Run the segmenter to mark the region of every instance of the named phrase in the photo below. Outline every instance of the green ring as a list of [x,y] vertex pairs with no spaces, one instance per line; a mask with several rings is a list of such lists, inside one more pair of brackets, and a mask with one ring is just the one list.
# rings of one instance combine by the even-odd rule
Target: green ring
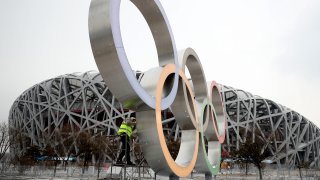
[[[213,175],[217,175],[220,169],[220,164],[217,164],[214,168],[210,163],[208,158],[208,154],[206,152],[204,136],[205,136],[204,133],[205,132],[203,128],[203,124],[205,108],[206,106],[210,106],[214,112],[215,112],[215,111],[214,107],[212,103],[207,100],[209,99],[206,98],[201,105],[201,109],[200,107],[201,112],[200,121],[199,119],[201,140],[202,145],[201,145],[203,153],[205,154],[205,159],[207,166],[210,171],[211,174]],[[218,155],[219,157],[217,162],[220,162],[221,160],[221,145],[219,142],[219,153]],[[214,116],[216,116],[215,113],[214,114]]]

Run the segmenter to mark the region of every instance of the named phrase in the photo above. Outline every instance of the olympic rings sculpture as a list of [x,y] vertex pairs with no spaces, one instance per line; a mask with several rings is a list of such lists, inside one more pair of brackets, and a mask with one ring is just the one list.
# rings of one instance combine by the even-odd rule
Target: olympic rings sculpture
[[[103,78],[113,94],[125,107],[136,111],[137,125],[137,130],[141,147],[148,164],[157,174],[184,177],[189,175],[194,169],[198,172],[208,175],[216,174],[219,170],[221,151],[221,144],[225,140],[226,122],[218,85],[214,81],[207,83],[199,58],[194,50],[190,48],[177,52],[172,32],[168,20],[159,0],[130,0],[143,15],[153,35],[158,55],[159,67],[155,67],[145,72],[141,80],[137,80],[126,55],[123,44],[120,29],[119,17],[121,0],[92,0],[89,11],[89,31],[91,46],[96,63]],[[177,159],[172,159],[163,134],[161,111],[167,109],[171,110],[181,130],[181,142]],[[186,67],[189,71],[192,80],[187,79],[185,73]]]

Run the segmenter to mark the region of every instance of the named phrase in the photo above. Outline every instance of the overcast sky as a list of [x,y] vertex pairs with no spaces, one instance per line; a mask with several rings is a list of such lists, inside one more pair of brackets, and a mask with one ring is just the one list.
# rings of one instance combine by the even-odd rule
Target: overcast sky
[[[214,80],[219,83],[241,89],[272,100],[293,109],[320,126],[319,102],[320,98],[320,0],[314,0],[230,0],[226,1],[206,0],[161,0],[172,28],[178,50],[191,46],[198,53],[206,75],[207,80]],[[25,90],[42,81],[62,74],[92,70],[97,70],[91,50],[88,31],[88,15],[90,0],[0,0],[0,55],[1,79],[0,121],[7,121],[10,108],[15,99]],[[121,26],[126,50],[133,69],[146,70],[157,65],[156,52],[150,31],[139,11],[129,1],[123,1],[121,8]]]

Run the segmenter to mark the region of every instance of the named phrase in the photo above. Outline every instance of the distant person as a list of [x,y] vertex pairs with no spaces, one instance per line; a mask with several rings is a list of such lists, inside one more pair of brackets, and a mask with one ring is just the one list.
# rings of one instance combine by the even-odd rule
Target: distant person
[[132,135],[133,129],[136,122],[134,117],[130,117],[132,118],[126,118],[122,123],[117,133],[121,138],[121,151],[118,157],[116,162],[117,164],[121,164],[122,163],[122,159],[126,154],[126,163],[129,165],[133,165],[133,164],[130,159],[130,142]]

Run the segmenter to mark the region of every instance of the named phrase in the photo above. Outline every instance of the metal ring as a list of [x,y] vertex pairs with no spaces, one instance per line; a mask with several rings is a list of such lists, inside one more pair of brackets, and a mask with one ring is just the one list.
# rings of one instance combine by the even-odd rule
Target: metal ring
[[[130,0],[137,7],[144,17],[152,33],[155,42],[158,55],[159,67],[151,69],[146,72],[140,82],[136,78],[134,73],[128,61],[123,45],[120,28],[119,17],[121,0],[92,0],[89,12],[89,32],[91,45],[95,60],[101,74],[107,85],[124,107],[136,110],[136,114],[138,122],[137,127],[141,145],[146,159],[153,170],[160,174],[172,175],[172,173],[178,176],[183,177],[189,175],[194,167],[196,162],[199,146],[199,128],[198,126],[199,110],[197,105],[203,103],[200,109],[202,114],[200,123],[202,156],[202,160],[206,161],[207,168],[200,168],[200,171],[207,173],[215,173],[217,168],[212,167],[212,163],[217,163],[221,153],[221,144],[224,140],[226,123],[219,90],[215,82],[210,84],[210,97],[208,97],[208,91],[204,73],[201,64],[197,55],[190,47],[178,55],[182,65],[182,70],[179,69],[179,63],[174,40],[168,20],[162,7],[159,0],[151,0],[147,1],[137,0]],[[162,128],[161,115],[161,110],[171,108],[181,129],[181,143],[177,160],[173,160],[166,144]],[[184,73],[185,67],[189,70],[192,80],[191,86]],[[206,154],[204,138],[208,138],[208,143],[209,149]],[[156,122],[150,121],[156,117]],[[167,96],[162,98],[163,94]]]
[[[126,108],[138,108],[134,106],[142,102],[155,109],[155,99],[146,92],[137,80],[133,71],[128,61],[124,48],[121,35],[119,19],[120,6],[121,0],[92,0],[90,5],[89,16],[89,32],[91,45],[95,60],[99,70],[103,78],[113,94]],[[174,40],[168,20],[162,7],[159,0],[150,0],[146,1],[136,0],[130,0],[141,12],[148,24],[152,33],[155,43],[158,55],[158,59],[160,66],[165,66],[166,64],[173,63],[177,66],[175,68],[174,83],[169,95],[161,101],[161,109],[166,109],[171,105],[178,89],[179,66],[176,49]]]
[[215,81],[212,81],[210,87],[210,99],[213,106],[213,111],[211,111],[211,117],[214,118],[214,121],[215,137],[214,139],[219,141],[222,145],[223,141],[224,143],[226,131],[227,126],[227,122],[225,118],[223,106],[223,104],[220,91],[218,85]]
[[[200,173],[211,174],[217,174],[219,171],[220,167],[219,167],[221,152],[221,144],[217,141],[215,139],[214,120],[213,118],[209,116],[209,112],[213,110],[213,105],[210,101],[210,99],[205,99],[201,105],[200,110],[201,113],[199,126],[200,130],[200,136],[201,142],[199,145],[199,151],[197,159],[197,162],[195,166],[196,171]],[[203,122],[206,118],[207,124],[206,130]],[[206,147],[206,143],[205,139],[207,140],[208,144],[207,149]]]
[[191,78],[191,83],[192,81],[195,97],[195,98],[201,105],[202,101],[208,97],[207,84],[204,72],[200,61],[198,56],[195,51],[191,48],[187,48],[187,49],[179,51],[178,53],[179,61],[181,64],[181,68],[184,73],[185,73],[185,68],[188,68]]
[[[191,81],[195,96],[195,100],[199,108],[204,99],[208,98],[207,84],[204,72],[200,61],[198,56],[195,51],[191,48],[186,48],[188,49],[180,50],[178,53],[179,62],[181,63],[181,68],[184,73],[185,73],[186,68],[188,68],[191,78],[190,82]],[[187,92],[185,88],[183,88],[186,99]],[[195,113],[192,113],[191,116]]]
[[[137,120],[138,120],[137,127],[138,130],[140,143],[142,147],[144,155],[148,163],[157,174],[168,175],[172,175],[172,173],[180,177],[184,177],[189,175],[193,169],[196,162],[199,145],[199,132],[197,127],[191,128],[190,124],[192,125],[191,119],[189,115],[185,113],[184,121],[188,121],[188,123],[182,123],[187,126],[182,125],[181,128],[181,142],[178,156],[175,161],[171,156],[166,143],[162,127],[161,104],[161,98],[163,94],[164,86],[170,75],[174,73],[176,65],[170,64],[164,67],[157,84],[156,93],[156,107],[155,111],[151,109],[136,112]],[[194,97],[191,86],[182,71],[180,71],[179,75],[186,87],[191,97]],[[173,104],[183,99],[180,98],[176,98]],[[181,88],[179,88],[178,94],[184,94]],[[156,122],[152,121],[155,115]],[[194,106],[195,104],[193,98],[188,99],[192,99]],[[174,107],[171,112],[175,113]],[[187,108],[183,106],[179,108]],[[196,122],[197,120],[197,114],[196,116]],[[179,126],[181,125],[178,121]],[[179,102],[177,103],[184,104]]]

